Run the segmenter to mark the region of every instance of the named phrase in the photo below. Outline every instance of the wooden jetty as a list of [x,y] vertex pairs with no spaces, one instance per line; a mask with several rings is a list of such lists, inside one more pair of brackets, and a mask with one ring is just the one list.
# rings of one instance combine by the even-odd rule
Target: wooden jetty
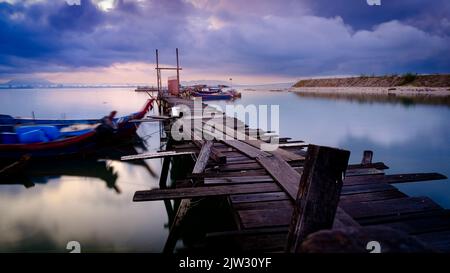
[[[437,173],[385,174],[387,167],[383,162],[372,162],[373,152],[366,151],[360,164],[348,164],[350,151],[314,145],[275,136],[280,143],[279,147],[272,151],[264,151],[259,148],[266,142],[260,139],[268,132],[250,129],[242,122],[234,118],[227,117],[216,109],[203,104],[202,108],[208,115],[193,111],[190,118],[180,118],[189,123],[197,118],[201,119],[200,125],[213,124],[218,120],[226,121],[223,133],[234,136],[241,131],[248,137],[244,140],[221,140],[205,138],[208,134],[212,135],[220,129],[204,126],[202,138],[200,128],[193,125],[191,135],[198,138],[176,142],[171,138],[169,127],[178,119],[163,119],[167,138],[166,151],[154,154],[141,155],[137,158],[165,157],[160,180],[160,188],[138,191],[134,195],[133,202],[160,200],[177,200],[174,214],[170,222],[171,226],[164,252],[173,252],[182,231],[186,226],[185,218],[190,212],[193,202],[217,198],[225,200],[233,221],[233,228],[208,232],[199,244],[199,248],[216,249],[226,248],[241,251],[268,252],[301,252],[303,243],[307,237],[319,231],[350,228],[386,227],[403,232],[436,251],[450,251],[450,211],[444,209],[427,197],[411,197],[398,190],[394,185],[400,183],[437,180],[447,178]],[[171,160],[194,160],[195,164],[180,178],[174,180],[171,187],[167,187],[168,170]],[[162,113],[166,113],[173,107],[186,105],[193,109],[194,101],[164,94],[161,98]],[[186,155],[179,158],[173,155]]]

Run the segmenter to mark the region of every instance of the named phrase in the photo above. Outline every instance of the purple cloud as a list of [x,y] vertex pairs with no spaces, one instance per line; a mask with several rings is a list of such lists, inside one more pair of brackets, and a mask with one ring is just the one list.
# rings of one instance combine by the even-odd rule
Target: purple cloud
[[268,75],[291,76],[373,73],[401,73],[411,71],[422,73],[450,72],[450,53],[448,46],[450,39],[449,4],[442,0],[432,1],[419,0],[383,1],[381,8],[369,7],[364,0],[343,1],[246,1],[245,5],[240,1],[171,0],[167,1],[117,1],[113,9],[106,12],[89,0],[83,0],[80,5],[70,5],[64,2],[47,1],[34,3],[22,2],[11,4],[0,2],[0,77],[24,73],[66,71],[88,67],[106,67],[114,63],[127,62],[153,62],[153,50],[160,47],[162,55],[172,56],[174,47],[180,47],[182,54],[182,65],[187,68],[203,69],[207,72],[219,73],[240,73],[248,75]]

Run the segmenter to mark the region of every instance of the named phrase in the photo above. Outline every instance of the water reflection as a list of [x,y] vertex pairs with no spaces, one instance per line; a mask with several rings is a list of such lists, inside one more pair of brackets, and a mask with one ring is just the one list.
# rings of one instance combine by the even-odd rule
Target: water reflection
[[[95,160],[86,158],[72,163],[53,162],[44,166],[36,166],[27,176],[35,186],[26,189],[23,183],[18,185],[7,183],[0,184],[0,252],[21,251],[47,251],[66,252],[65,247],[68,241],[76,240],[81,243],[83,251],[111,251],[134,252],[138,251],[161,252],[168,232],[169,215],[173,214],[170,202],[148,202],[132,203],[134,191],[159,187],[159,176],[163,159],[125,162],[119,161],[120,155],[146,151],[160,150],[159,124],[145,123],[138,128],[138,134],[143,138],[143,142],[129,146],[119,146],[104,153]],[[370,149],[375,152],[374,161],[384,161],[389,167],[391,172],[439,172],[450,176],[450,107],[419,104],[406,107],[400,103],[373,102],[367,103],[351,100],[331,100],[327,98],[309,98],[288,92],[243,91],[242,99],[231,103],[265,105],[275,104],[280,106],[280,135],[317,144],[340,147],[352,150],[351,162],[359,162],[363,150]],[[57,118],[64,114],[68,118],[98,118],[113,110],[118,110],[121,116],[141,109],[147,95],[129,90],[86,90],[66,90],[0,91],[0,112],[18,116],[29,116],[33,110],[39,118]],[[450,209],[450,184],[447,180],[428,183],[406,184],[397,186],[409,194],[428,196]],[[226,102],[220,101],[210,103],[225,106]]]
[[323,98],[337,100],[344,100],[361,103],[363,104],[380,103],[398,104],[407,107],[413,106],[417,104],[442,105],[450,107],[450,96],[435,96],[423,95],[407,96],[392,94],[373,94],[369,95],[361,94],[351,94],[329,93],[319,93],[299,92],[295,92],[296,96],[311,98]]
[[[159,131],[159,125],[147,123],[139,127],[138,134],[144,139],[140,142],[120,145],[104,150],[97,150],[95,154],[88,157],[46,162],[31,162],[18,177],[0,178],[0,252],[67,252],[66,245],[68,241],[80,241],[83,252],[160,252],[164,244],[167,233],[168,218],[163,202],[132,203],[132,198],[135,191],[157,187],[161,165],[161,159],[143,160],[121,162],[119,156],[160,149],[159,134],[153,134]],[[63,115],[67,118],[93,118],[100,117],[112,110],[118,110],[120,115],[135,112],[141,108],[147,98],[146,94],[121,89],[103,90],[9,90],[0,92],[0,112],[18,116],[30,116],[31,111],[35,111],[37,118],[59,118]]]
[[[326,97],[305,97],[293,92],[272,92],[261,90],[251,92],[243,90],[242,100],[236,102],[245,105],[253,104],[260,105],[280,105],[280,135],[309,143],[338,147],[351,150],[351,163],[359,163],[364,150],[374,150],[374,161],[383,161],[390,167],[389,172],[394,173],[417,172],[439,172],[449,177],[450,173],[450,110],[449,106],[418,104],[406,106],[400,103],[386,103],[386,101],[360,101],[352,99],[330,99]],[[416,196],[425,195],[430,197],[446,208],[450,208],[450,179],[431,182],[396,185],[408,194]],[[208,103],[220,106],[224,109],[226,104],[231,102],[215,101]],[[257,127],[256,123],[251,127]]]

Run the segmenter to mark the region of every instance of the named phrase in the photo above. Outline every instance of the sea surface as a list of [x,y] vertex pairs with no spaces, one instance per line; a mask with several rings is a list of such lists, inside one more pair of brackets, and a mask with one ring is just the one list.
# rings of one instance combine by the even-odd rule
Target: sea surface
[[[79,241],[82,252],[161,252],[168,233],[168,218],[165,204],[161,201],[132,203],[134,191],[158,187],[162,159],[153,159],[135,164],[113,159],[106,160],[55,162],[37,169],[22,184],[0,181],[0,252],[70,252],[66,248],[68,241]],[[260,105],[279,106],[279,125],[264,129],[276,129],[282,136],[311,143],[343,148],[351,151],[351,163],[359,163],[364,150],[374,150],[374,161],[382,161],[391,168],[386,173],[435,172],[450,176],[450,107],[445,105],[423,104],[392,100],[380,101],[305,97],[293,92],[273,92],[260,87],[255,91],[242,90],[242,98],[232,102],[208,102],[225,110],[225,104],[253,105],[259,109]],[[116,109],[119,116],[140,110],[148,96],[144,93],[139,93],[127,88],[94,88],[90,89],[38,89],[0,90],[0,114],[25,117],[74,119],[81,118],[99,118]],[[396,185],[399,189],[411,196],[428,196],[445,208],[450,208],[450,180]],[[144,141],[144,146],[132,147],[138,151],[157,151],[160,147],[159,123],[142,123],[137,131]],[[258,122],[248,120],[252,127],[258,127]],[[125,146],[121,152],[131,148]]]

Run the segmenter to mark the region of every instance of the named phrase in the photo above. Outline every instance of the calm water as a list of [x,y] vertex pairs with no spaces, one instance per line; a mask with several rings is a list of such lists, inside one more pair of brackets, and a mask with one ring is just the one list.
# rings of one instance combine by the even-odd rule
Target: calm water
[[[27,188],[22,185],[0,184],[0,252],[21,251],[45,251],[64,252],[68,241],[76,240],[82,244],[82,251],[157,252],[161,251],[168,233],[167,225],[168,219],[163,202],[132,203],[132,197],[135,191],[158,186],[158,175],[152,175],[152,171],[159,175],[161,159],[145,160],[151,171],[143,165],[135,165],[113,160],[98,162],[88,162],[75,171],[69,162],[53,175],[45,172],[31,177],[34,187]],[[370,149],[374,151],[374,161],[384,161],[390,168],[389,173],[416,172],[439,172],[450,176],[450,106],[406,105],[399,103],[364,103],[346,100],[336,100],[301,97],[294,93],[286,93],[262,91],[244,91],[242,98],[234,103],[263,105],[280,104],[280,135],[312,143],[339,147],[351,150],[351,163],[360,162],[363,150]],[[128,89],[65,89],[61,90],[0,90],[0,113],[28,117],[33,110],[37,118],[92,118],[102,116],[112,110],[119,110],[119,115],[133,112],[142,107],[147,94],[133,92]],[[427,195],[445,207],[450,209],[450,185],[448,179],[434,182],[402,184],[398,187],[411,196]],[[144,123],[137,132],[144,138],[148,150],[158,150],[159,144],[158,124]],[[219,102],[218,106],[224,106],[224,102]]]

